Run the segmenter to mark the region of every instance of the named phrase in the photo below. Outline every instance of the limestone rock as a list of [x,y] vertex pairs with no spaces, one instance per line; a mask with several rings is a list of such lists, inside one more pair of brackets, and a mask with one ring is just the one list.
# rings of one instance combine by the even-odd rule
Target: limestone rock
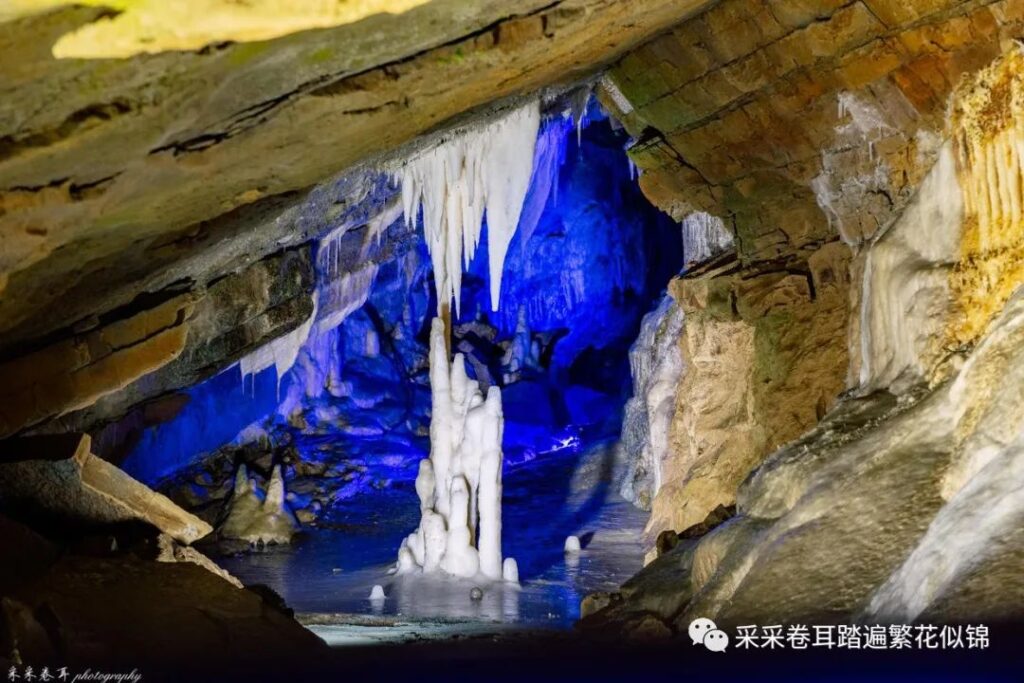
[[237,588],[242,589],[244,587],[240,580],[219,566],[205,555],[194,548],[181,545],[167,534],[160,534],[157,540],[158,554],[156,560],[160,562],[187,562],[197,565],[218,576]]
[[[175,672],[189,671],[207,675],[224,667],[259,667],[262,672],[284,670],[291,663],[327,653],[322,641],[254,592],[237,587],[192,562],[163,563],[140,559],[129,555],[102,558],[65,555],[45,573],[10,596],[31,615],[47,614],[51,628],[42,628],[43,645],[57,651],[69,666],[84,666],[98,662],[123,662],[144,669],[173,667]],[[32,627],[30,621],[22,630]]]
[[687,315],[681,341],[685,371],[676,391],[676,409],[670,431],[670,447],[662,478],[665,483],[655,498],[647,532],[652,541],[662,529],[680,530],[701,522],[716,506],[734,504],[736,488],[765,455],[815,424],[826,412],[845,385],[848,354],[846,336],[850,280],[848,247],[830,242],[806,256],[806,274],[798,275],[771,265],[741,270],[727,264],[709,272],[696,270],[673,282],[672,291]]
[[580,618],[584,619],[602,610],[621,599],[621,595],[617,593],[601,592],[587,594],[580,603]]
[[0,504],[9,511],[14,510],[23,515],[38,515],[76,525],[106,524],[131,520],[140,520],[150,524],[182,543],[189,544],[210,533],[212,529],[207,523],[181,509],[167,498],[135,480],[113,465],[90,453],[91,439],[86,435],[74,435],[74,439],[55,437],[35,437],[5,442],[7,449],[0,468]]
[[101,397],[124,388],[134,380],[172,361],[184,349],[189,328],[187,321],[194,303],[190,293],[174,297],[156,306],[110,323],[0,364],[0,374],[5,380],[0,390],[0,437],[8,436],[43,419],[90,405]]
[[[185,277],[201,283],[306,239],[301,219],[275,222],[283,210],[301,200],[317,184],[402,145],[443,122],[495,100],[579,79],[702,6],[703,1],[641,0],[625,4],[586,0],[567,6],[539,0],[442,0],[426,3],[400,15],[376,14],[354,23],[257,42],[213,43],[195,51],[171,51],[116,60],[55,59],[50,48],[71,30],[95,31],[108,24],[104,7],[65,7],[5,23],[0,45],[4,89],[19,92],[0,106],[0,231],[7,237],[0,261],[0,350],[127,304],[141,291],[158,291]],[[259,249],[245,248],[253,223],[262,225]]]

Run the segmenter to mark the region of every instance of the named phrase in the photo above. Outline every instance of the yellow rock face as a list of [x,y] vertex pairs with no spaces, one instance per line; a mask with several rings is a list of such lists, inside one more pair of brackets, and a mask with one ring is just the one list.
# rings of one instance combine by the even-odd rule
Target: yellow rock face
[[965,209],[960,259],[951,276],[951,288],[956,308],[950,328],[952,343],[962,345],[976,341],[1016,288],[1024,282],[1024,181],[1021,176],[1021,164],[1024,157],[1024,56],[1015,50],[963,84],[955,95],[952,122],[959,174]]
[[[336,26],[354,22],[377,13],[401,13],[430,0],[250,0],[244,3],[233,0],[80,0],[77,4],[112,7],[120,14],[85,26],[62,37],[53,47],[53,55],[59,58],[122,58],[141,53],[154,53],[169,50],[194,50],[213,43],[228,41],[245,42],[271,39],[299,31]],[[0,21],[66,4],[65,0],[14,0],[12,5],[0,11]]]

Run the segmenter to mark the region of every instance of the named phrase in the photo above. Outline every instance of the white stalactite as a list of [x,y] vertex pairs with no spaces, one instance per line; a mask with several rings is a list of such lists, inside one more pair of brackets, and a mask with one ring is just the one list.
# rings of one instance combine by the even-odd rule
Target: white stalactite
[[732,234],[726,227],[721,218],[704,212],[692,212],[681,223],[684,257],[685,262],[688,267],[701,263],[732,248],[734,243]]
[[447,360],[445,324],[439,317],[432,322],[430,345],[430,370],[433,410],[430,429],[431,453],[420,465],[416,486],[422,513],[420,527],[403,541],[398,554],[397,570],[399,574],[421,571],[425,573],[441,572],[458,577],[501,580],[514,572],[517,581],[518,567],[503,561],[501,547],[502,450],[503,418],[500,389],[490,387],[485,400],[479,384],[467,378],[463,356],[458,353],[451,364]]
[[318,293],[314,292],[312,297],[313,303],[313,310],[307,320],[293,330],[264,345],[240,359],[239,364],[244,384],[246,376],[253,376],[270,367],[275,366],[279,391],[281,378],[295,363],[301,349],[308,339],[313,325],[317,317],[319,300]]
[[534,101],[478,127],[465,129],[409,159],[395,174],[401,185],[402,205],[406,220],[411,226],[422,207],[425,239],[433,262],[439,309],[454,297],[456,314],[460,313],[461,274],[471,261],[479,244],[485,213],[488,227],[488,253],[492,310],[497,311],[504,260],[519,220],[532,175],[535,145],[540,123],[539,103]]

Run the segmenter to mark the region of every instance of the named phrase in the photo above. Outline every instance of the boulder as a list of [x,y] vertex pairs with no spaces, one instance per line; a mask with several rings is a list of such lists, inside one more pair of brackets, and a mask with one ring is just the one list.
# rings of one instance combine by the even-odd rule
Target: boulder
[[6,513],[20,517],[40,515],[56,522],[86,527],[135,520],[146,522],[183,544],[190,544],[212,532],[210,525],[180,508],[167,498],[134,479],[113,465],[90,453],[91,438],[80,434],[57,437],[28,437],[4,442],[0,468],[0,505]]

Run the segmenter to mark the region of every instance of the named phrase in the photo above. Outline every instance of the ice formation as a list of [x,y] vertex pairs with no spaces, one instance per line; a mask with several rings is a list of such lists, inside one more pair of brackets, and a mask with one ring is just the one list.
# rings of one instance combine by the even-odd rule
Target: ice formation
[[950,296],[949,273],[959,253],[963,206],[956,173],[956,163],[951,147],[947,143],[940,152],[935,165],[921,185],[917,196],[895,223],[875,241],[867,255],[862,286],[859,335],[850,341],[858,345],[850,351],[860,361],[858,377],[850,379],[866,392],[882,386],[899,393],[901,387],[912,385],[928,371],[933,355],[943,351],[935,347],[935,341],[943,338],[944,311]]
[[566,538],[564,545],[564,552],[567,554],[578,554],[581,550],[581,544],[579,539],[576,535],[571,535]]
[[312,297],[313,303],[313,310],[307,320],[293,330],[264,345],[240,359],[239,364],[244,384],[246,377],[253,376],[270,367],[275,366],[279,390],[281,377],[294,365],[300,350],[307,340],[318,314],[318,293],[314,292]]
[[[877,192],[886,192],[891,169],[880,159],[876,159],[874,152],[875,144],[889,136],[901,134],[886,121],[883,112],[868,101],[858,99],[852,92],[840,92],[837,97],[837,118],[841,123],[835,127],[836,138],[834,145],[822,152],[821,173],[811,180],[810,185],[818,205],[826,216],[830,226],[834,226],[845,243],[851,246],[860,245],[867,236],[856,219],[857,210]],[[849,172],[851,163],[860,163],[870,170],[852,176]],[[867,154],[866,164],[861,155]],[[844,217],[855,219],[844,221]]]
[[681,224],[685,264],[689,266],[703,262],[733,247],[733,237],[720,218],[703,212],[695,212],[688,215]]
[[683,311],[671,296],[666,293],[655,310],[647,314],[642,321],[640,334],[629,352],[634,394],[625,405],[621,441],[629,469],[622,483],[621,492],[624,497],[646,509],[661,486],[661,464],[669,449],[669,431],[676,409],[675,392],[683,371],[683,361],[679,340],[683,333],[684,319]]
[[610,77],[606,75],[601,78],[601,84],[612,100],[623,114],[630,114],[633,110],[633,106]]
[[298,523],[285,499],[285,489],[282,471],[280,465],[275,466],[263,500],[260,501],[253,482],[249,479],[245,466],[241,465],[236,473],[234,490],[225,520],[219,529],[221,537],[246,540],[252,543],[269,543],[285,544],[290,542],[298,527]]
[[325,311],[318,325],[318,331],[325,332],[338,327],[351,314],[365,304],[369,296],[379,268],[376,263],[367,263],[357,270],[346,273],[339,278],[334,279],[324,286],[327,295],[324,307]]
[[454,297],[456,314],[460,313],[460,295],[462,272],[469,264],[480,241],[484,216],[487,220],[491,308],[497,311],[505,256],[517,226],[532,176],[535,146],[540,122],[539,102],[533,101],[478,127],[460,130],[455,136],[410,158],[395,174],[401,185],[402,204],[406,221],[411,225],[422,207],[425,238],[433,263],[439,310]]
[[518,584],[519,580],[519,573],[517,561],[513,558],[509,557],[504,559],[502,573],[504,581],[509,583]]
[[431,452],[429,458],[421,461],[415,487],[420,500],[421,520],[419,528],[404,539],[398,553],[397,571],[401,574],[419,571],[468,578],[479,576],[491,580],[500,580],[504,576],[501,547],[502,450],[503,418],[500,389],[491,386],[485,399],[479,385],[467,378],[463,357],[458,353],[450,364],[446,344],[446,326],[439,317],[432,321],[430,340],[430,374],[432,398],[432,413],[430,429]]
[[369,596],[369,600],[374,601],[382,601],[386,599],[386,595],[382,586],[378,584],[374,585]]

